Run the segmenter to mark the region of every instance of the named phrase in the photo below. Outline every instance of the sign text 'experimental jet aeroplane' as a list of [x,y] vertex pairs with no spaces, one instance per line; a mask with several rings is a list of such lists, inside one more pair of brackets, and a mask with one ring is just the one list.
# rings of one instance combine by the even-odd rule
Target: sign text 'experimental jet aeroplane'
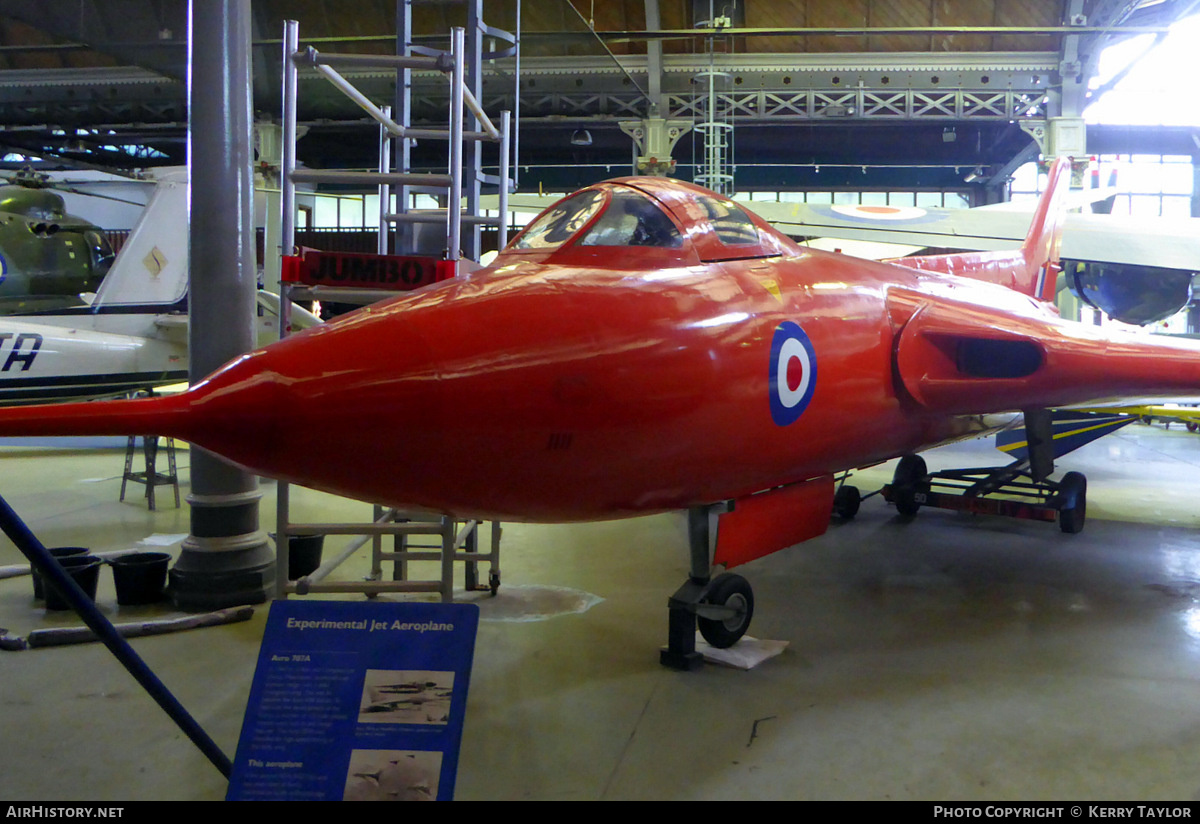
[[[396,506],[493,519],[553,522],[600,520],[683,508],[689,512],[692,576],[670,601],[670,664],[693,662],[695,626],[717,646],[735,643],[751,620],[753,596],[744,578],[724,571],[826,531],[840,473],[985,431],[989,414],[1022,411],[1035,421],[1048,408],[1135,396],[1171,396],[1200,387],[1200,343],[1111,333],[1060,319],[1052,304],[1065,162],[1058,161],[1020,251],[971,253],[880,263],[802,248],[730,200],[689,184],[663,178],[627,178],[594,185],[567,197],[533,221],[489,267],[388,300],[244,355],[176,397],[0,410],[0,435],[159,433],[189,440],[254,472],[343,495]],[[1060,505],[1078,521],[1081,491],[1075,489]]]

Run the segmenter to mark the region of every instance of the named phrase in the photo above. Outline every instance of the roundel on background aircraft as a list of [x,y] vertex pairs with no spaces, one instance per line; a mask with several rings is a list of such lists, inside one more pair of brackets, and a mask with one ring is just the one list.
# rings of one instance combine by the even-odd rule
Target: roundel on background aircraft
[[779,426],[786,426],[796,421],[806,408],[811,400],[817,380],[817,360],[811,341],[800,325],[786,320],[776,328],[773,338],[770,356],[768,390],[769,402],[773,420]]
[[847,217],[862,218],[875,221],[882,220],[911,220],[924,217],[928,214],[924,209],[917,207],[885,206],[873,205],[849,205],[833,204],[830,208],[836,213]]

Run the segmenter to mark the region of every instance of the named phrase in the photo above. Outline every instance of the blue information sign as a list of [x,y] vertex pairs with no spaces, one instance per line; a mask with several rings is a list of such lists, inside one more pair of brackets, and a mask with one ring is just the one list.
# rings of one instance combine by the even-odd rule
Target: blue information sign
[[450,800],[453,796],[479,612],[475,605],[288,600],[271,605],[227,796],[231,800]]

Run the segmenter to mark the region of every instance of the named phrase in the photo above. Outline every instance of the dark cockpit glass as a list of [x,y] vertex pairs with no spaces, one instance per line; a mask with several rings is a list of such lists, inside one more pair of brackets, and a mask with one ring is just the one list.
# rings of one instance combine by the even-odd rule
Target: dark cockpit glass
[[105,235],[97,230],[86,230],[83,234],[84,240],[89,249],[92,268],[92,278],[98,280],[104,276],[111,267],[115,257],[112,247]]
[[556,248],[568,240],[595,215],[604,203],[604,192],[598,189],[587,189],[561,201],[530,225],[515,243],[514,249],[539,250],[547,250]]
[[719,199],[704,195],[697,195],[695,199],[704,211],[721,242],[727,245],[735,245],[758,244],[760,240],[756,226],[741,208],[731,201]]
[[660,208],[644,195],[628,189],[613,189],[608,207],[579,242],[581,246],[631,246],[677,248],[682,245],[682,237],[674,224]]

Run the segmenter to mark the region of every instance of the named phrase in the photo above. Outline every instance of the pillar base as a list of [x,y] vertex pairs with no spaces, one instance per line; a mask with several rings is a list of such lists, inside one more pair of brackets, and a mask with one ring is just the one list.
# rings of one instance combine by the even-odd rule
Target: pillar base
[[264,532],[258,531],[244,535],[215,538],[189,537],[184,541],[179,559],[169,574],[171,599],[177,608],[189,611],[207,611],[266,602],[274,592],[276,572],[275,554]]

